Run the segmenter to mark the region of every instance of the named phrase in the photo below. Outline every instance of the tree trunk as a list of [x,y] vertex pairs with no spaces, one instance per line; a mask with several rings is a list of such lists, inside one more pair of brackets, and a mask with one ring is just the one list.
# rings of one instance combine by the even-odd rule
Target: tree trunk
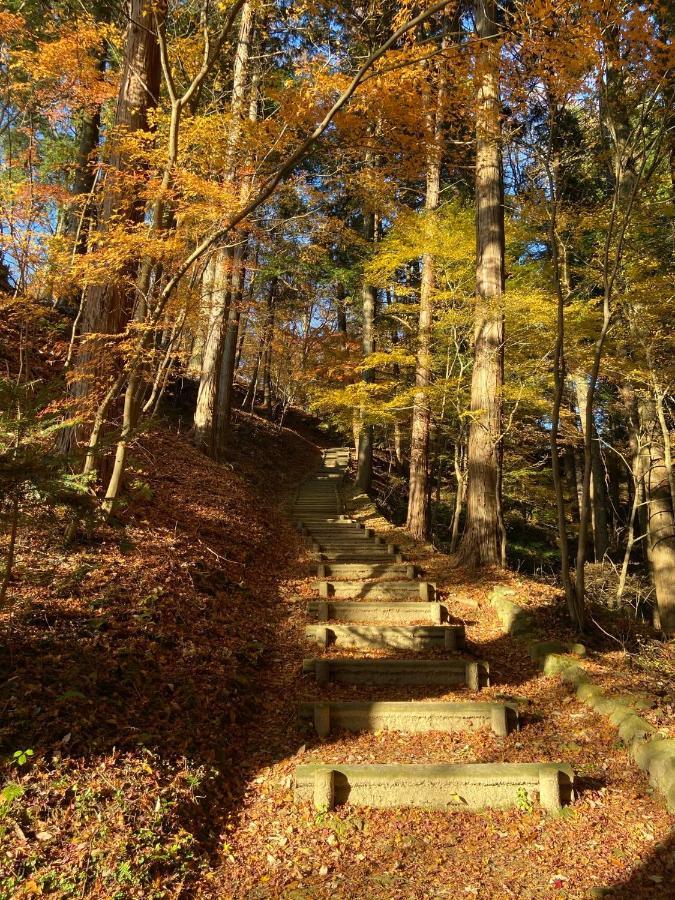
[[[356,488],[366,493],[370,490],[372,481],[373,431],[373,426],[364,421],[366,413],[363,404],[359,416],[359,424],[357,454],[357,465]],[[375,351],[374,325],[376,312],[377,294],[376,287],[364,281],[362,292],[363,316],[362,345],[364,360]],[[364,215],[364,235],[367,241],[371,242],[375,240],[377,223],[375,214],[371,212]],[[373,382],[373,372],[367,368],[363,373],[363,380],[366,384]]]
[[[419,540],[427,540],[429,533],[429,457],[431,412],[428,389],[431,383],[432,369],[432,335],[434,300],[434,260],[431,253],[427,252],[423,254],[420,292],[415,383],[416,389],[414,394],[411,433],[409,488],[406,528],[413,537]],[[428,101],[428,141],[425,210],[432,214],[438,207],[440,192],[440,180],[442,157],[442,111],[444,92],[444,77],[439,74],[435,102]]]
[[263,402],[265,410],[270,414],[272,409],[272,391],[271,376],[272,354],[274,332],[276,289],[277,281],[276,277],[271,280],[267,301],[267,313],[264,336],[263,373]]
[[[595,561],[601,563],[609,547],[609,536],[607,510],[607,497],[605,486],[604,469],[601,456],[599,439],[594,424],[591,436],[592,445],[591,478],[590,498],[591,502],[591,524]],[[575,374],[573,378],[576,393],[582,432],[585,437],[585,432],[587,417],[587,406],[588,384],[584,375]]]
[[347,339],[347,325],[346,304],[345,300],[346,296],[345,288],[343,283],[338,281],[336,285],[336,323],[337,331],[340,336],[341,346],[344,347]]
[[462,510],[464,505],[466,492],[466,453],[464,441],[461,434],[459,440],[455,443],[454,452],[454,468],[457,486],[456,487],[455,503],[453,511],[451,530],[451,537],[449,549],[449,553],[453,554],[456,552],[459,539],[459,528]]
[[[157,27],[162,25],[167,11],[167,0],[129,0],[127,26],[122,74],[115,115],[114,132],[111,143],[103,204],[98,229],[105,231],[112,219],[120,219],[132,225],[142,221],[146,205],[144,199],[132,195],[116,181],[115,172],[123,173],[128,165],[122,147],[118,142],[117,134],[145,131],[149,128],[148,112],[157,105],[160,90],[161,70]],[[132,313],[135,294],[132,272],[102,284],[92,285],[84,291],[80,334],[117,334],[125,327]],[[81,377],[74,380],[72,390],[74,396],[81,399],[87,395],[92,374],[102,371],[105,359],[88,346],[80,349],[77,356],[76,371]],[[76,429],[72,427],[61,430],[59,445],[62,452],[70,452],[77,438]]]
[[471,418],[468,443],[468,478],[465,527],[459,551],[462,562],[471,568],[500,564],[501,557],[499,474],[503,373],[503,343],[504,337],[502,296],[504,288],[504,221],[498,73],[499,69],[499,47],[493,39],[498,32],[495,0],[478,0],[476,7],[477,32],[484,41],[478,50],[476,64],[476,175],[477,279],[474,336],[475,341],[471,391]]
[[[215,297],[209,318],[209,328],[205,346],[194,418],[195,443],[207,452],[214,453],[220,441],[218,436],[219,426],[218,422],[221,386],[226,383],[221,378],[222,363],[226,350],[231,314],[228,296],[236,290],[234,283],[236,250],[222,249],[219,255],[227,258],[229,264],[220,271],[228,282],[217,285],[221,296]],[[231,183],[234,179],[238,147],[247,110],[246,97],[250,54],[254,30],[254,11],[250,2],[246,2],[242,7],[233,71],[233,88],[230,108],[232,123],[228,136],[225,165],[225,180]],[[251,184],[247,181],[242,187],[242,192],[250,192]],[[229,410],[226,417],[220,414],[220,425],[224,427],[225,418],[229,419]],[[249,105],[248,111],[249,117],[252,111]],[[238,309],[233,315],[239,316]]]
[[669,637],[675,637],[675,521],[671,500],[669,474],[666,466],[662,432],[653,395],[642,391],[636,399],[642,439],[641,452],[647,508],[647,529],[650,552],[650,564],[661,630]]
[[200,378],[194,417],[194,433],[196,445],[207,451],[211,445],[211,437],[215,415],[219,372],[229,307],[229,289],[231,269],[231,250],[223,249],[218,252],[214,264],[213,280],[210,289],[210,306],[208,323],[202,355]]
[[212,449],[213,455],[217,455],[224,450],[231,417],[235,360],[237,345],[244,283],[246,268],[245,248],[237,248],[231,281],[232,287],[229,308],[229,317],[219,374],[215,435],[214,445]]

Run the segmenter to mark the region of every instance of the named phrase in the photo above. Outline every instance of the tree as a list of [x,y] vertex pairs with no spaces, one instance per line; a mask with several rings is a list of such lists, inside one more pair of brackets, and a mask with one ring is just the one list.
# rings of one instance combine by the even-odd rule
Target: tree
[[505,546],[501,514],[501,450],[504,325],[502,298],[504,287],[504,216],[499,93],[499,47],[495,39],[499,34],[496,3],[491,0],[479,0],[475,9],[477,33],[481,40],[476,59],[476,231],[477,237],[476,298],[474,334],[474,357],[471,387],[471,419],[468,437],[466,519],[459,551],[462,561],[472,568],[505,563]]

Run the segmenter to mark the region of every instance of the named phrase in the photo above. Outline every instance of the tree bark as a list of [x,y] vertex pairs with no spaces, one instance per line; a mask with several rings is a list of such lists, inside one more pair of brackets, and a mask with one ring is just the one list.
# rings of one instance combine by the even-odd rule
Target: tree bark
[[[358,435],[356,488],[366,493],[370,490],[372,482],[373,434],[373,425],[364,421],[366,413],[363,404],[359,414],[359,428]],[[377,289],[371,284],[364,282],[362,292],[363,316],[362,341],[363,355],[365,362],[375,349],[375,322],[377,299]],[[376,237],[377,224],[375,212],[367,212],[364,217],[364,235],[367,241],[374,242]],[[365,368],[362,378],[363,382],[367,384],[373,382],[373,371]]]
[[476,65],[476,173],[477,277],[474,337],[474,359],[471,387],[471,418],[468,442],[468,477],[465,526],[459,550],[461,561],[470,568],[501,564],[501,547],[499,477],[502,405],[504,332],[502,298],[504,287],[504,222],[499,87],[499,48],[493,37],[498,34],[495,0],[479,0],[476,4],[476,22],[478,34],[485,40],[478,50]]
[[241,313],[243,289],[246,270],[246,259],[244,247],[235,255],[235,267],[232,274],[232,291],[230,301],[229,317],[219,374],[218,393],[216,412],[215,443],[212,449],[214,456],[224,451],[231,415],[233,393],[234,369]]
[[661,630],[669,637],[675,637],[675,521],[671,499],[669,473],[666,466],[662,432],[653,395],[644,390],[637,395],[637,405],[642,441],[640,448],[647,506],[647,528],[650,563]]
[[[221,386],[225,384],[221,377],[222,365],[231,324],[231,311],[228,297],[236,291],[236,286],[233,282],[237,269],[235,257],[237,252],[225,247],[218,254],[228,259],[228,265],[220,269],[222,275],[228,283],[219,285],[218,290],[223,292],[221,302],[215,301],[209,316],[209,328],[204,352],[194,419],[194,431],[196,444],[209,453],[215,452],[223,433],[224,419],[220,413],[220,427],[218,422]],[[233,71],[233,83],[231,105],[232,126],[228,136],[225,166],[225,180],[230,183],[234,180],[237,152],[247,109],[246,103],[249,63],[255,23],[254,11],[251,2],[245,2],[242,7]],[[245,204],[251,186],[247,183],[240,193]]]
[[[591,527],[595,561],[601,563],[609,547],[609,535],[607,515],[607,497],[605,486],[604,472],[600,450],[599,438],[593,422],[591,434],[591,486],[590,491],[591,511]],[[577,399],[582,435],[586,434],[588,384],[584,375],[576,373],[573,377]]]
[[209,450],[215,414],[220,363],[222,359],[222,350],[229,308],[229,290],[232,255],[230,249],[222,249],[217,253],[214,265],[213,278],[210,288],[210,306],[208,322],[202,355],[200,378],[194,417],[194,434],[196,445],[205,450]]
[[276,291],[277,280],[275,276],[270,285],[267,301],[267,312],[263,342],[263,402],[265,410],[270,414],[272,409],[272,390],[271,375],[272,355],[274,331]]
[[[431,252],[424,252],[422,260],[422,267],[417,342],[416,367],[411,433],[409,488],[406,528],[413,537],[419,540],[426,540],[429,535],[429,459],[431,412],[428,389],[431,383],[432,371],[432,334],[434,303],[434,260]],[[428,214],[434,212],[439,205],[442,155],[442,113],[444,96],[445,80],[441,70],[437,68],[437,84],[435,100],[432,107],[430,98],[428,113],[428,142],[425,208]]]
[[[162,26],[166,15],[168,0],[128,0],[128,18],[122,74],[114,121],[114,132],[131,133],[148,130],[148,112],[158,104],[161,78],[160,54],[157,28]],[[132,313],[135,294],[132,272],[101,284],[92,285],[85,290],[81,320],[81,334],[117,334],[125,327]],[[109,166],[98,229],[105,231],[114,217],[132,225],[141,221],[145,213],[145,200],[129,194],[115,177],[115,172],[123,173],[128,165],[124,153],[113,135],[109,157]],[[82,399],[88,394],[92,375],[103,370],[103,358],[88,346],[80,348],[77,355],[76,370],[80,377],[73,380],[72,391],[75,398]],[[72,449],[77,438],[77,429],[72,427],[61,430],[59,445],[62,452],[67,453]]]

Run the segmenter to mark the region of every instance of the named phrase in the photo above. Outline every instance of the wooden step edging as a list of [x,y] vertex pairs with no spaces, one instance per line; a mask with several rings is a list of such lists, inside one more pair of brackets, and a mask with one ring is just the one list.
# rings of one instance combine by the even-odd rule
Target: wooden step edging
[[344,702],[319,702],[305,703],[300,705],[300,718],[312,720],[317,736],[324,740],[333,728],[355,731],[379,731],[388,730],[407,733],[465,731],[489,726],[495,735],[503,737],[519,726],[517,705],[491,702],[469,703],[402,701]]
[[415,807],[432,810],[458,811],[516,807],[536,796],[542,808],[551,813],[558,812],[573,796],[574,773],[569,765],[554,763],[479,763],[464,765],[339,765],[309,764],[295,767],[295,801],[311,801],[317,810],[328,811],[341,804],[374,808]]
[[329,601],[319,600],[309,602],[307,608],[308,615],[316,618],[321,622],[327,622],[335,619],[348,622],[363,622],[395,624],[410,624],[414,622],[427,620],[430,624],[441,624],[448,611],[438,602],[427,603],[420,601],[407,602],[403,601]]
[[314,675],[318,685],[333,682],[352,684],[403,685],[466,687],[475,692],[489,685],[489,664],[484,661],[457,659],[409,659],[375,658],[324,657],[303,659],[303,673]]
[[323,648],[334,645],[339,648],[368,649],[430,649],[456,651],[464,648],[465,642],[464,626],[460,625],[417,625],[407,626],[346,624],[342,625],[306,625],[305,637]]
[[320,581],[312,583],[312,588],[319,593],[320,598],[329,598],[346,599],[360,597],[368,597],[374,599],[394,599],[402,596],[417,597],[424,602],[432,602],[435,597],[435,585],[425,581],[400,581],[378,582],[343,581],[332,582],[326,581]]

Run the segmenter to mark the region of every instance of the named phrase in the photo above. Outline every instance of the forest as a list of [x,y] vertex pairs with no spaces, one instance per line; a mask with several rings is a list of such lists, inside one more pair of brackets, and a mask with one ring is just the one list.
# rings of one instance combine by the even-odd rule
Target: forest
[[[11,721],[0,723],[0,742],[8,760],[0,796],[0,846],[12,837],[24,848],[0,853],[8,872],[1,896],[325,896],[283,882],[209,886],[203,859],[217,851],[200,833],[202,781],[218,782],[218,803],[236,804],[202,733],[190,735],[187,720],[172,734],[166,717],[194,702],[173,685],[169,644],[179,632],[201,674],[195,696],[238,734],[246,725],[215,693],[220,671],[233,707],[247,698],[250,673],[237,676],[232,660],[253,671],[278,614],[264,599],[264,624],[250,625],[242,590],[265,592],[298,551],[279,510],[318,463],[307,447],[350,446],[353,495],[405,542],[446,563],[458,585],[519,584],[527,597],[546,596],[546,635],[625,654],[651,653],[649,678],[671,705],[675,629],[674,290],[675,111],[673,77],[675,10],[669,0],[484,0],[328,2],[312,0],[4,0],[0,8],[0,569],[2,701]],[[142,765],[172,785],[191,739],[200,745],[182,775],[192,794],[173,801],[171,840],[143,847],[119,851],[135,825],[109,826],[117,842],[109,875],[97,870],[94,837],[71,835],[72,847],[88,847],[86,862],[47,862],[52,827],[6,822],[25,803],[28,818],[44,819],[67,751],[80,775],[96,754],[132,768],[116,784],[132,783],[142,806]],[[122,665],[122,701],[101,685],[91,709],[83,680]],[[501,893],[490,883],[477,896],[580,897],[563,880],[547,893]],[[139,700],[133,735],[115,738],[126,706]],[[135,744],[158,748],[158,733],[173,748],[156,766]],[[213,685],[210,680],[199,637],[212,642]],[[211,597],[188,613],[186,590]],[[447,896],[395,892],[393,882],[371,896]],[[335,883],[326,896],[363,896]],[[231,856],[218,819],[221,862]],[[656,874],[652,896],[672,896]],[[232,621],[217,604],[232,593]],[[31,858],[29,830],[44,853]]]

